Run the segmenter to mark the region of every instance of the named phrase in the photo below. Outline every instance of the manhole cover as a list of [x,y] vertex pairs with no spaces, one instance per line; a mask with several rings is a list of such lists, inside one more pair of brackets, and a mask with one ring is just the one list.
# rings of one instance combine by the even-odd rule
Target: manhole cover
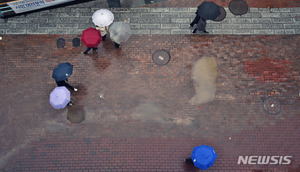
[[232,0],[229,4],[228,9],[229,7],[230,12],[235,15],[242,15],[247,13],[248,11],[248,6],[245,1],[241,0]]
[[212,21],[221,21],[225,19],[226,16],[226,12],[224,8],[225,7],[221,7],[220,5],[220,15],[215,19]]
[[59,38],[57,41],[57,48],[63,48],[65,45],[65,39],[63,38]]
[[272,115],[275,115],[281,112],[281,105],[280,101],[272,97],[267,97],[263,102],[263,107],[265,112]]
[[84,107],[82,107],[78,105],[73,104],[73,105],[68,107],[67,110],[68,108],[67,115],[67,121],[68,119],[71,123],[76,124],[78,124],[82,122],[84,120],[85,120],[86,115],[84,114],[86,114],[83,108]]
[[80,39],[78,38],[74,38],[72,41],[73,48],[74,47],[79,47],[80,45]]
[[158,65],[163,66],[161,65],[166,65],[169,61],[170,60],[170,56],[168,52],[164,50],[158,50],[153,54],[152,58],[154,62]]

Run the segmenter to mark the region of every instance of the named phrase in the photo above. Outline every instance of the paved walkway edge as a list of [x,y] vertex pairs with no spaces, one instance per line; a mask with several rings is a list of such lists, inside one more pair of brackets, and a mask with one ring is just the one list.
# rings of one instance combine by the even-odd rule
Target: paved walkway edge
[[[273,8],[269,9],[265,8],[250,8],[247,14],[240,16],[236,16],[231,13],[227,7],[226,8],[227,16],[223,21],[219,22],[208,21],[207,26],[207,31],[214,35],[222,34],[237,35],[271,35],[300,34],[300,7],[290,8]],[[38,12],[26,15],[22,15],[6,19],[0,19],[0,34],[81,34],[82,30],[92,26],[94,26],[91,20],[91,14],[99,8],[95,8],[66,7],[64,8],[60,8]],[[189,28],[189,24],[195,16],[196,8],[115,8],[110,9],[115,15],[115,21],[119,21],[126,20],[130,24],[133,34],[148,34],[152,35],[161,34],[167,35],[172,34],[192,34],[192,29]]]

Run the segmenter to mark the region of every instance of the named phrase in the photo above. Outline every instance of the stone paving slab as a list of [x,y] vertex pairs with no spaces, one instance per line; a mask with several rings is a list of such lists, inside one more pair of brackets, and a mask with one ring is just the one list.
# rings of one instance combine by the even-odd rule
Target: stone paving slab
[[[207,21],[207,31],[211,34],[254,35],[295,34],[299,34],[300,24],[300,7],[290,8],[274,9],[270,10],[265,8],[251,8],[247,14],[240,16],[234,16],[226,6],[227,17],[222,21],[220,22]],[[81,34],[82,30],[94,26],[91,20],[91,14],[99,8],[73,7],[66,7],[66,9],[70,9],[71,12],[62,12],[61,8],[59,8],[33,13],[26,15],[21,15],[6,19],[0,19],[0,33],[3,34]],[[196,8],[112,8],[111,10],[115,15],[115,21],[121,21],[125,20],[130,24],[133,34],[192,34],[192,29],[188,28],[195,15]]]
[[[300,2],[297,0],[244,0],[247,4],[249,7],[264,8],[275,8],[294,7],[300,7]],[[166,1],[154,3],[145,5],[145,6],[142,7],[196,7],[206,0],[164,0]],[[228,6],[231,1],[232,0],[211,0],[214,2],[219,5],[224,7],[228,7]]]

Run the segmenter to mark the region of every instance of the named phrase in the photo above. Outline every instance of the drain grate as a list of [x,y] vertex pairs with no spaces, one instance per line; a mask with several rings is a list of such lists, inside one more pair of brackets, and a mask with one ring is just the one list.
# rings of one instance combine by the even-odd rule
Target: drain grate
[[80,45],[80,39],[78,38],[74,38],[72,41],[73,48],[74,47],[79,47]]
[[225,19],[227,13],[226,12],[224,8],[225,7],[221,7],[220,5],[220,15],[215,19],[212,21],[221,21]]
[[242,0],[232,0],[229,4],[228,9],[229,7],[230,12],[235,15],[242,15],[247,13],[248,11],[248,6],[246,2]]
[[269,114],[274,115],[275,115],[281,112],[281,108],[282,109],[280,101],[272,97],[266,97],[268,98],[264,99],[263,104],[264,111]]
[[57,48],[63,48],[65,45],[65,39],[63,38],[59,38],[57,41],[56,46],[57,44]]
[[153,54],[152,58],[154,62],[158,65],[163,66],[161,65],[166,65],[170,60],[170,56],[168,52],[164,50],[158,50]]

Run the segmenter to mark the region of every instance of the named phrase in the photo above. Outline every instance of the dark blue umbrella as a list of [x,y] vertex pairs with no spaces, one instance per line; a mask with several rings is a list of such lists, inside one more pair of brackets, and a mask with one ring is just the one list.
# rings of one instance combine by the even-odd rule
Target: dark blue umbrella
[[194,147],[193,151],[191,155],[191,159],[193,160],[194,166],[199,168],[203,170],[205,170],[213,165],[217,157],[217,155],[213,147],[208,146],[204,145],[200,145],[202,146]]
[[198,7],[197,14],[201,17],[206,20],[213,20],[217,18],[220,14],[220,6],[219,6],[213,2],[205,2],[201,3]]
[[71,74],[72,76],[73,69],[73,65],[69,63],[62,63],[58,65],[53,71],[52,77],[57,81],[61,81],[66,80]]

